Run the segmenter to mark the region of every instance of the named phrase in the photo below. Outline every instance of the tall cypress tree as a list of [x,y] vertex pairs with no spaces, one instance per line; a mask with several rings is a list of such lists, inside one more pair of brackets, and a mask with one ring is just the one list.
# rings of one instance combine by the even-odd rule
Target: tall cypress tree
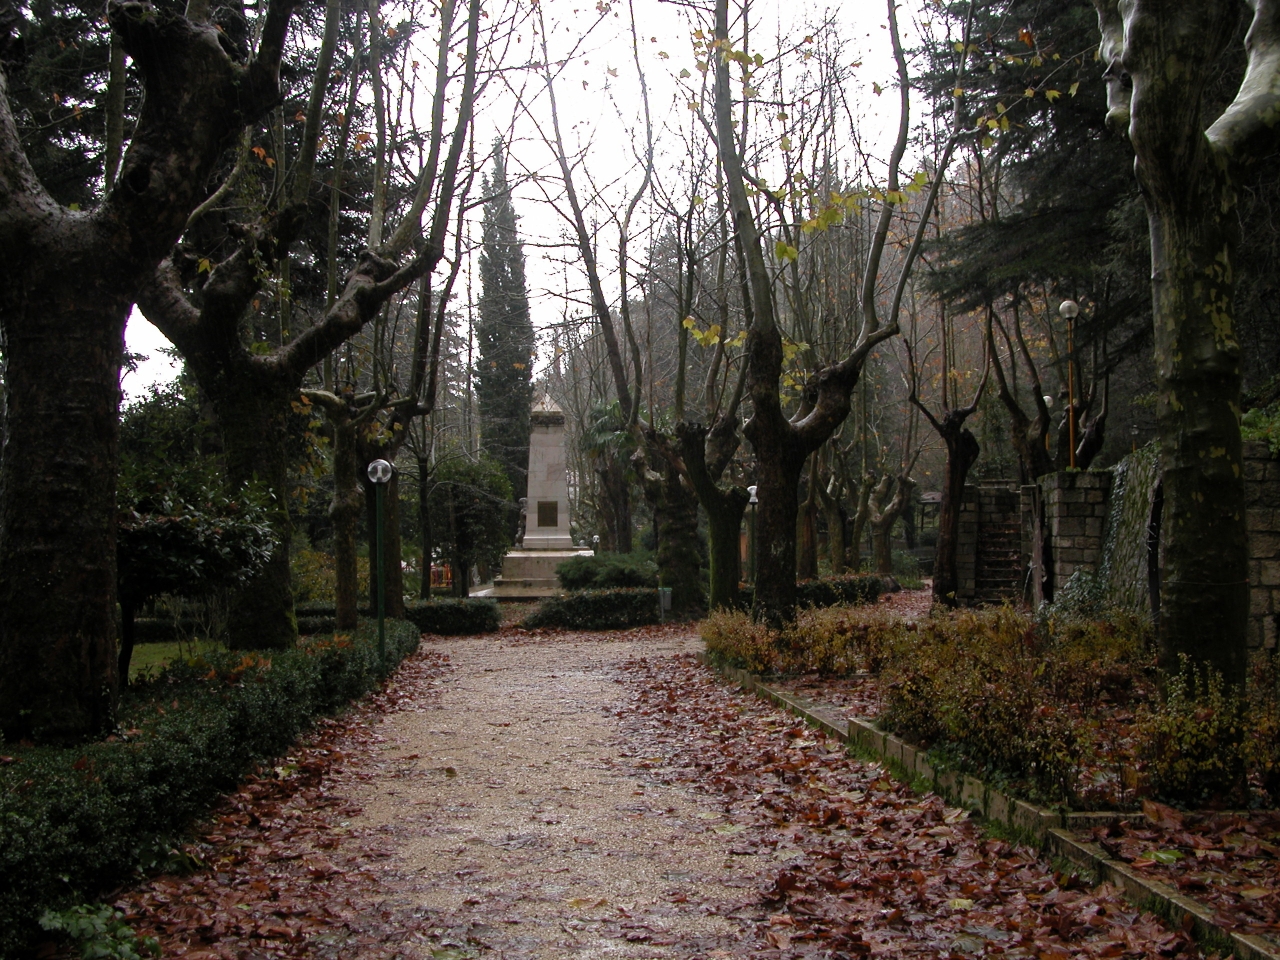
[[532,386],[532,364],[536,340],[530,317],[522,247],[505,168],[505,144],[500,137],[494,143],[494,165],[492,175],[483,179],[485,197],[481,254],[479,260],[481,291],[477,329],[479,357],[475,375],[483,451],[501,464],[517,499],[526,496]]

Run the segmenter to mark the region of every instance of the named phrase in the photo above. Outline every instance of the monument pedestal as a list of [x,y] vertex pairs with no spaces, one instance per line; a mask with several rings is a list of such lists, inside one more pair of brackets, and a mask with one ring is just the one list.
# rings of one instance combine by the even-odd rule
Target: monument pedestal
[[533,599],[559,595],[563,593],[555,572],[558,565],[575,556],[593,556],[594,551],[575,546],[570,532],[568,489],[564,448],[565,418],[563,412],[549,397],[542,396],[532,409],[527,492],[523,538],[504,558],[502,571],[488,595],[500,599]]
[[499,599],[532,599],[558,596],[565,592],[556,577],[556,569],[558,565],[575,556],[594,556],[593,550],[570,547],[566,549],[527,549],[517,546],[505,555],[501,576],[495,579],[492,591],[487,595]]

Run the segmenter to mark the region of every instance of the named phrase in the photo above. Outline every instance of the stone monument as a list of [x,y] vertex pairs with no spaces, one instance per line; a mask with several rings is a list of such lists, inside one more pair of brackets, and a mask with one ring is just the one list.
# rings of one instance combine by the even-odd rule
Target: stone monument
[[495,580],[491,596],[510,599],[555,596],[563,592],[556,577],[555,568],[569,558],[580,555],[592,556],[593,550],[576,547],[571,537],[565,450],[565,415],[550,397],[542,394],[532,407],[528,473],[527,497],[523,506],[522,538],[504,559],[501,576]]

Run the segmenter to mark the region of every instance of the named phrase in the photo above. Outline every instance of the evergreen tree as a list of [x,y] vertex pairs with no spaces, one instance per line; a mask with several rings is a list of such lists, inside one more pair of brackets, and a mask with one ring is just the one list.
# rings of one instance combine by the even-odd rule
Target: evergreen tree
[[516,499],[526,496],[532,390],[531,379],[535,337],[530,317],[522,248],[505,168],[505,146],[501,138],[495,140],[493,176],[484,178],[483,189],[486,197],[480,259],[481,293],[476,333],[480,355],[475,374],[483,451],[501,465]]

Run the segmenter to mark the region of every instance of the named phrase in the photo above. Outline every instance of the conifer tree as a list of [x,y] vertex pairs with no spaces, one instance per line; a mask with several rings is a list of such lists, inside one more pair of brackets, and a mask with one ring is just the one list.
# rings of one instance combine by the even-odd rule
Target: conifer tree
[[475,373],[483,451],[501,464],[516,499],[526,496],[530,421],[532,360],[535,348],[535,338],[530,316],[522,247],[506,172],[505,144],[500,137],[495,141],[493,173],[482,182],[485,197],[481,253],[479,260],[481,291],[477,329],[479,359]]

